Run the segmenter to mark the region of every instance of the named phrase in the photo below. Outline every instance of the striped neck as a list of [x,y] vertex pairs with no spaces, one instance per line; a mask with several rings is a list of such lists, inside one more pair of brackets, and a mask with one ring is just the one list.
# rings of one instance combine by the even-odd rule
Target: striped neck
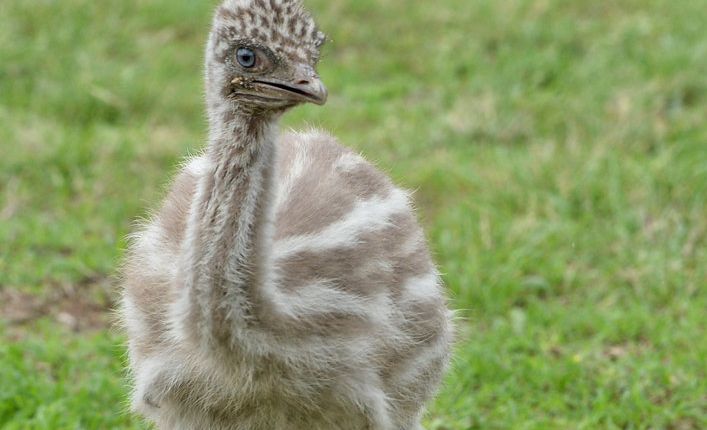
[[277,118],[265,121],[256,119],[251,115],[226,110],[221,117],[222,121],[212,125],[206,155],[211,160],[212,170],[200,179],[188,228],[187,252],[191,252],[188,277],[189,289],[196,304],[197,317],[210,335],[210,340],[222,345],[229,344],[234,327],[246,324],[252,313],[251,305],[259,301],[257,288],[263,269],[262,264],[271,202],[273,182],[272,177],[276,154]]

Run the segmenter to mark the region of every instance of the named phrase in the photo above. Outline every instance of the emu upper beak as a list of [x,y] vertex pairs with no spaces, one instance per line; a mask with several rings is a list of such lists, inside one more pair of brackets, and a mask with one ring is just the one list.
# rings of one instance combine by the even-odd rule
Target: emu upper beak
[[252,82],[257,90],[265,95],[287,101],[298,102],[308,102],[320,105],[325,105],[329,93],[318,75],[310,65],[300,64],[295,67],[291,78],[287,80],[282,80],[270,78],[262,78],[254,79]]

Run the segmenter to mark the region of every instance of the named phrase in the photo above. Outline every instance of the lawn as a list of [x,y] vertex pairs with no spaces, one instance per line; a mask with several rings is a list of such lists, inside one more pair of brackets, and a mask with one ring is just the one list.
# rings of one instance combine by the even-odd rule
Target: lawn
[[[442,0],[431,2],[352,0],[307,0],[330,39],[319,70],[331,94],[326,107],[305,106],[286,116],[287,127],[324,127],[391,174],[398,184],[414,189],[419,212],[459,317],[455,363],[426,420],[429,430],[506,429],[707,429],[707,32],[707,7],[704,0],[618,0],[614,2],[546,0]],[[132,224],[156,206],[180,160],[203,146],[202,52],[214,1],[165,0],[105,2],[82,0],[0,0],[0,427],[4,429],[138,429],[147,427],[127,412],[124,335],[109,325],[116,292],[115,274]]]

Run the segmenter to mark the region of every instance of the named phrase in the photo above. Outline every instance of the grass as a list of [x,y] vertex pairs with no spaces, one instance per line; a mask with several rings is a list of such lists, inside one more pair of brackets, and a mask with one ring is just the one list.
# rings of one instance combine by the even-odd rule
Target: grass
[[[304,107],[289,114],[285,123],[296,128],[311,124],[328,129],[416,192],[420,214],[460,317],[456,362],[426,420],[429,429],[707,429],[707,319],[707,38],[704,33],[707,11],[702,0],[622,0],[614,2],[543,0],[448,0],[429,2],[353,0],[308,0],[331,40],[319,69],[332,94],[326,108]],[[198,151],[205,134],[201,89],[202,52],[213,2],[160,0],[108,3],[83,0],[47,1],[0,1],[0,363],[0,427],[10,429],[146,428],[126,411],[123,335],[104,327],[104,311],[116,295],[111,280],[133,221],[156,205],[181,156]]]

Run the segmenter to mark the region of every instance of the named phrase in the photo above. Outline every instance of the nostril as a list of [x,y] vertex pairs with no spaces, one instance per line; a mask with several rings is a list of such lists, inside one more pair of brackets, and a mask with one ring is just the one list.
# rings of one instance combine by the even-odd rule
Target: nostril
[[299,85],[308,85],[310,82],[307,80],[301,80],[296,83]]

